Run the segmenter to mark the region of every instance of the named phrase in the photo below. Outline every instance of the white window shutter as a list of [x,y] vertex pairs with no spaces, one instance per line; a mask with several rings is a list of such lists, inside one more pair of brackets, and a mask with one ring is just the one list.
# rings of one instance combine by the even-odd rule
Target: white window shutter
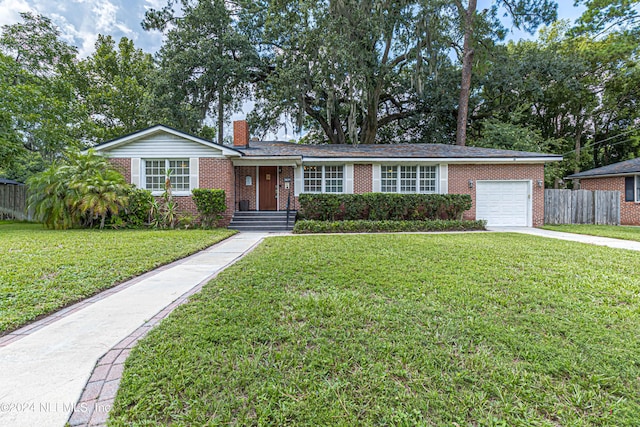
[[372,167],[372,175],[373,179],[372,186],[372,191],[375,192],[380,192],[381,190],[381,165],[377,164],[373,164]]
[[294,169],[295,179],[294,187],[295,193],[294,191],[295,196],[299,196],[303,191],[303,166],[299,166]]
[[441,194],[448,194],[448,164],[440,164],[439,167],[438,175],[439,181],[439,187],[438,192]]
[[199,158],[189,158],[189,169],[190,179],[189,186],[190,190],[199,188]]
[[141,159],[139,158],[131,158],[131,184],[132,184],[139,188],[144,188],[141,184]]
[[352,164],[347,164],[344,166],[345,186],[344,192],[347,194],[353,194],[354,192],[354,165]]

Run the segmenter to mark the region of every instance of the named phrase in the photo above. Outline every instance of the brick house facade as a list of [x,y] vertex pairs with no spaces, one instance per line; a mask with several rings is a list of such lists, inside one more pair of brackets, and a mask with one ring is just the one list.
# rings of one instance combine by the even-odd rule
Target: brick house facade
[[618,176],[616,177],[608,177],[585,179],[584,178],[580,180],[580,188],[586,190],[595,190],[618,191],[620,194],[620,225],[640,225],[640,203],[633,201],[625,201],[625,176]]
[[[394,192],[456,193],[472,195],[473,207],[465,213],[465,219],[476,219],[479,215],[496,225],[542,226],[544,210],[544,163],[561,160],[560,156],[543,154],[437,144],[360,145],[354,146],[326,145],[309,145],[281,142],[251,141],[247,122],[234,122],[234,146],[224,146],[163,126],[157,126],[93,147],[96,151],[105,154],[128,181],[159,196],[165,170],[173,168],[174,196],[182,212],[197,215],[190,193],[193,188],[219,188],[225,190],[227,200],[223,223],[228,224],[236,210],[275,210],[298,209],[298,196],[305,192],[347,193]],[[503,195],[512,191],[513,197]]]
[[581,189],[595,191],[593,190],[616,191],[620,192],[620,225],[640,225],[640,158],[636,158],[589,170],[576,173],[567,177],[567,179],[578,180]]

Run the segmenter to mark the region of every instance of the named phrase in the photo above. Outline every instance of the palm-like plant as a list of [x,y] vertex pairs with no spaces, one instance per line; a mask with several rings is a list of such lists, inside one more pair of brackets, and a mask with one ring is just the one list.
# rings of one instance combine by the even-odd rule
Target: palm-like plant
[[127,186],[123,176],[114,169],[108,160],[90,151],[87,155],[76,153],[70,154],[67,163],[62,165],[54,164],[43,172],[33,177],[28,181],[30,194],[29,205],[34,211],[36,218],[43,222],[49,228],[61,229],[84,225],[92,226],[95,219],[100,218],[100,228],[104,227],[107,214],[117,214],[122,207],[126,205],[127,199],[125,192]]
[[54,164],[39,174],[32,176],[27,182],[29,186],[29,196],[28,201],[29,209],[33,210],[35,218],[45,224],[48,228],[61,229],[72,227],[73,219],[69,207],[69,194],[68,181],[58,165]]
[[83,180],[74,182],[71,187],[78,191],[78,197],[76,204],[79,213],[88,219],[92,225],[94,219],[100,218],[100,229],[104,228],[106,218],[108,214],[117,215],[120,209],[126,206],[128,200],[124,193],[125,183],[122,175],[112,170],[108,170],[94,175]]

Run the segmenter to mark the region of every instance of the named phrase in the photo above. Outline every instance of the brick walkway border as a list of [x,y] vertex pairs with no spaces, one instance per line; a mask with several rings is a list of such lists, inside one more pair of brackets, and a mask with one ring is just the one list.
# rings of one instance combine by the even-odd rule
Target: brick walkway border
[[[262,238],[244,252],[216,272],[210,275],[163,309],[128,336],[123,339],[98,360],[90,377],[68,421],[68,425],[72,427],[87,427],[106,426],[106,421],[113,404],[120,382],[124,368],[124,363],[131,350],[139,340],[146,336],[149,331],[179,306],[188,301],[189,297],[201,290],[204,285],[213,279],[221,272],[235,263],[258,246],[263,239]],[[168,268],[187,261],[196,254],[165,266]]]
[[[162,310],[136,330],[117,344],[97,361],[96,365],[68,421],[69,425],[73,427],[80,426],[105,426],[116,395],[124,368],[124,363],[131,350],[140,339],[146,336],[148,332],[177,307],[186,302],[190,296],[200,291],[204,285],[215,277],[217,273],[208,277]],[[225,267],[225,268],[234,263],[237,259]]]

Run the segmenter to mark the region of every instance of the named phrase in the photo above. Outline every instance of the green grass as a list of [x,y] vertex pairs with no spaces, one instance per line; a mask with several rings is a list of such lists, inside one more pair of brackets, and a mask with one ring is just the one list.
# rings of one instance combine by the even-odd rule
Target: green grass
[[587,225],[580,224],[576,225],[547,225],[542,228],[546,229],[556,231],[597,236],[614,238],[626,240],[640,241],[640,227],[632,226],[621,226],[599,225]]
[[233,232],[226,230],[164,230],[160,231],[142,230],[113,230],[109,231],[87,230],[56,231],[44,229],[42,225],[3,221],[0,226],[0,334],[16,328],[43,315],[47,314],[159,266],[193,253],[229,236]]
[[129,357],[109,425],[248,425],[605,426],[637,426],[640,414],[640,259],[639,253],[516,234],[478,233],[462,235],[357,235],[272,238],[212,281],[189,303],[179,308],[135,347]]

